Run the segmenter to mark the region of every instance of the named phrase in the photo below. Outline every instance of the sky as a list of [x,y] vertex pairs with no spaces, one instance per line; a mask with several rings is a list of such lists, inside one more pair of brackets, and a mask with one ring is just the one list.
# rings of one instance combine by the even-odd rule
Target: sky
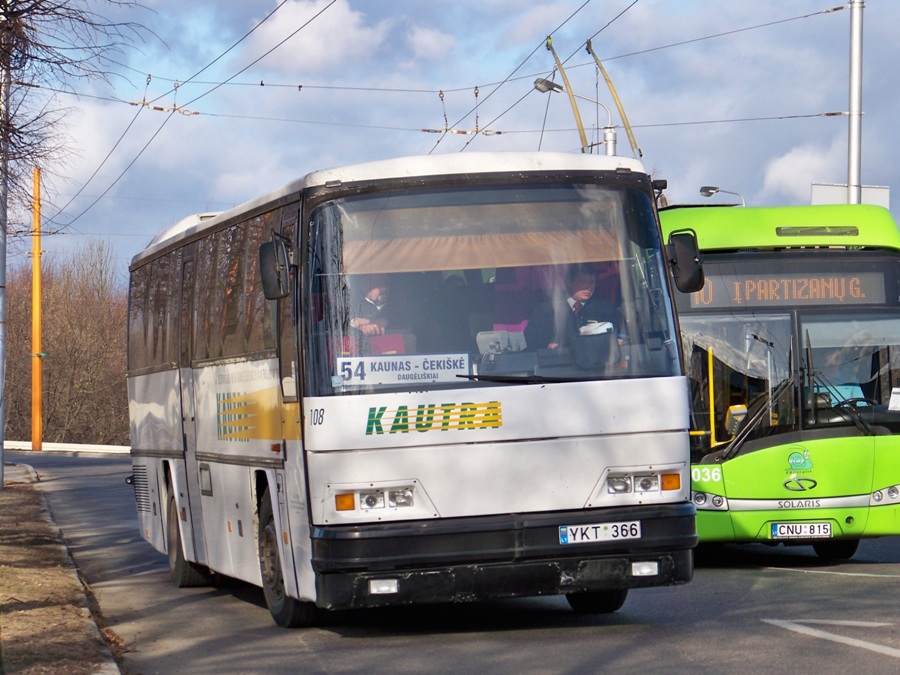
[[[535,78],[561,79],[545,40],[549,35],[576,95],[589,141],[601,140],[607,106],[618,135],[618,155],[634,155],[611,96],[584,45],[589,38],[618,93],[649,173],[668,180],[668,203],[730,202],[739,199],[727,193],[701,198],[699,186],[712,185],[740,194],[748,205],[809,204],[812,183],[847,183],[849,118],[822,114],[849,111],[851,12],[831,0],[404,0],[142,0],[143,8],[118,9],[111,17],[143,24],[146,36],[117,56],[108,82],[74,82],[69,93],[56,93],[51,104],[66,108],[67,159],[43,168],[42,229],[45,255],[63,257],[99,240],[109,244],[124,280],[129,262],[158,232],[192,213],[224,210],[271,191],[314,170],[381,159],[433,153],[536,150],[580,153],[581,145],[568,97],[534,90]],[[900,136],[891,125],[900,112],[900,91],[894,69],[900,60],[900,1],[868,0],[863,15],[862,184],[900,187]],[[27,260],[31,237],[10,243],[10,265]],[[28,229],[31,214],[10,214]]]

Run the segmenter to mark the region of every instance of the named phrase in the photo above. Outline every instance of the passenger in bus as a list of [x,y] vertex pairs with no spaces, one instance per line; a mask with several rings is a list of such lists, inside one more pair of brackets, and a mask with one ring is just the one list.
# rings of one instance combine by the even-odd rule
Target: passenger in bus
[[360,300],[354,304],[350,326],[367,336],[383,335],[388,327],[390,310],[388,306],[390,291],[386,275],[373,275],[371,281],[370,288]]
[[589,264],[571,265],[567,272],[566,288],[553,291],[549,299],[534,306],[524,332],[526,343],[529,350],[566,348],[570,347],[577,335],[593,335],[611,332],[615,335],[616,327],[619,323],[617,312],[611,303],[595,295],[596,277],[594,267]]
[[[398,277],[391,277],[391,282],[386,274],[375,274],[370,277],[368,285],[361,286],[364,295],[351,305],[351,318],[349,323],[352,333],[348,336],[346,352],[379,355],[410,353],[415,352],[416,336],[411,332],[407,307],[403,293],[398,299],[391,289]],[[368,277],[358,277],[350,287],[358,286],[358,281]],[[400,291],[408,290],[406,283],[400,283]]]
[[829,350],[822,359],[821,375],[825,385],[822,389],[836,395],[843,400],[865,398],[861,383],[868,378],[860,376],[863,363],[870,367],[870,362],[863,349],[852,342],[845,346]]

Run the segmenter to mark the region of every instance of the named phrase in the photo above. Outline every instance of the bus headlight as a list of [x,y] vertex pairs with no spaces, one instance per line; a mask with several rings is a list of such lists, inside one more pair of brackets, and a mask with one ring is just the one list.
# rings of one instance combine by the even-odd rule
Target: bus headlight
[[628,475],[610,475],[607,479],[607,490],[609,494],[623,494],[632,492],[632,478]]
[[638,494],[659,493],[669,491],[677,491],[681,489],[681,476],[676,470],[671,473],[610,473],[606,479],[606,490],[608,494],[627,494],[634,493]]
[[655,492],[659,491],[659,477],[655,475],[644,475],[640,476],[635,476],[634,481],[635,492]]
[[390,507],[408,507],[413,506],[413,491],[409,488],[404,488],[400,489],[392,489],[387,492],[388,498],[388,503]]
[[360,498],[359,502],[362,509],[369,509],[384,508],[385,502],[383,492],[370,492],[368,493],[360,493]]
[[361,490],[357,492],[350,492],[334,494],[335,511],[353,511],[357,509],[364,511],[389,508],[393,509],[411,507],[415,506],[415,487],[392,487],[381,490],[375,489]]
[[894,485],[887,488],[873,492],[870,496],[870,506],[885,505],[897,505],[900,501],[900,485]]
[[728,506],[727,499],[722,496],[698,491],[691,494],[691,499],[695,506],[699,510],[711,510],[728,511]]

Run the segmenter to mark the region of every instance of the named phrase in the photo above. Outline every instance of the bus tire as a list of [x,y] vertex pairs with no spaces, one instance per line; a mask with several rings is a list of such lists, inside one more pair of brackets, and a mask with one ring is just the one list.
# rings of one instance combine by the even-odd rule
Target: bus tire
[[208,584],[208,576],[203,567],[188,561],[184,557],[182,540],[180,531],[176,501],[174,495],[170,497],[167,513],[167,553],[170,578],[178,588],[203,586]]
[[573,611],[578,614],[591,614],[612,613],[621,608],[627,598],[628,588],[565,594],[566,598]]
[[282,562],[280,558],[279,537],[275,527],[273,510],[268,490],[266,490],[260,503],[259,522],[258,549],[260,569],[263,590],[268,608],[276,624],[286,628],[314,626],[317,620],[318,611],[314,603],[288,597],[285,592]]
[[818,542],[813,544],[814,552],[821,558],[827,560],[847,560],[853,557],[857,550],[859,545],[859,539],[837,539],[834,540]]

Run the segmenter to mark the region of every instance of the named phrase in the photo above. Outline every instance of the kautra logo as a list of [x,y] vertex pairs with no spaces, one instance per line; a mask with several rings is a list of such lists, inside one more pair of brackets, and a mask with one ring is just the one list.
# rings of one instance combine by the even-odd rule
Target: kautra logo
[[371,407],[368,413],[366,435],[373,435],[401,433],[439,431],[489,429],[502,427],[502,407],[499,401],[472,403],[421,404],[414,407],[402,405],[395,409],[389,409],[385,406]]

